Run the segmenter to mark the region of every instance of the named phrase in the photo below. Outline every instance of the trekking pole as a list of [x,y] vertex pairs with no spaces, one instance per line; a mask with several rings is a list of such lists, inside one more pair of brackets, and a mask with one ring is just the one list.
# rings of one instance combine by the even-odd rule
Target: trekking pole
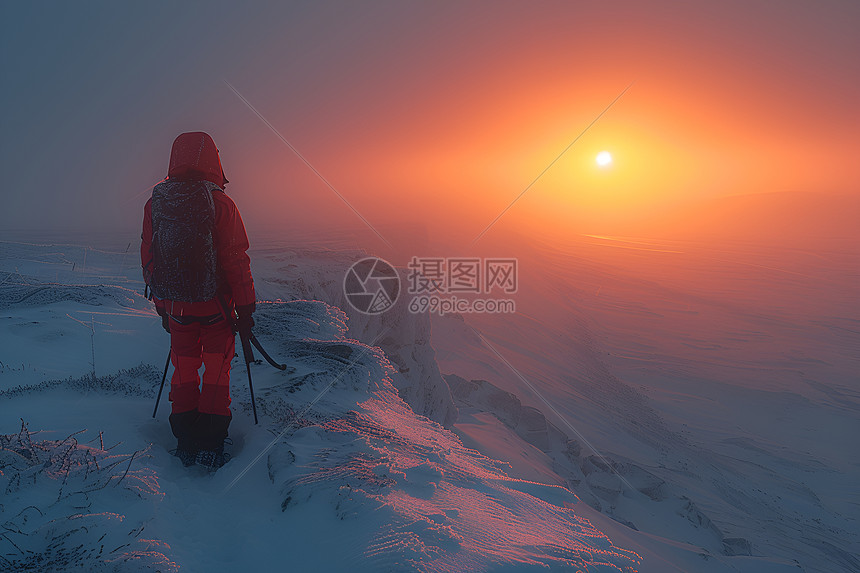
[[156,402],[152,417],[155,418],[164,386],[168,369],[170,362],[171,357],[171,353],[169,350],[160,387],[158,393]]
[[256,337],[252,332],[250,335],[250,341],[257,350],[261,353],[268,363],[277,369],[283,371],[287,369],[287,364],[280,364],[274,361],[269,354],[265,351]]
[[250,365],[254,361],[253,350],[252,350],[250,337],[254,335],[247,336],[240,332],[240,338],[246,365],[247,374],[248,374],[249,387],[255,424],[258,424],[257,413],[252,381]]

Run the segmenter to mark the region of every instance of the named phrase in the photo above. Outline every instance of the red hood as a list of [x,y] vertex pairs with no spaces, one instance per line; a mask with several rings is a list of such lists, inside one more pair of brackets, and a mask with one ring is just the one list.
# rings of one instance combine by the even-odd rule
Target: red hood
[[173,142],[168,172],[168,177],[199,179],[210,181],[223,188],[228,181],[225,177],[220,161],[218,150],[211,136],[204,132],[187,132],[179,135]]

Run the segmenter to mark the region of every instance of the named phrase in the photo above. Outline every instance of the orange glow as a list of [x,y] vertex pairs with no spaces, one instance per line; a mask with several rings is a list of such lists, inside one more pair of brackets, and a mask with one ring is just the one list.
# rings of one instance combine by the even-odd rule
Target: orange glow
[[[632,80],[633,87],[602,117],[509,209],[496,226],[526,233],[626,234],[679,208],[729,195],[793,191],[859,193],[860,179],[852,166],[858,153],[851,124],[840,112],[854,109],[844,91],[796,79],[800,76],[752,64],[770,49],[752,25],[727,46],[712,28],[711,16],[691,10],[643,15],[651,27],[643,26],[638,18],[621,19],[599,12],[573,35],[547,14],[532,16],[546,28],[528,44],[497,42],[497,35],[517,26],[519,10],[511,7],[495,14],[492,23],[446,40],[447,60],[437,53],[403,85],[376,68],[356,68],[343,84],[362,86],[362,81],[385,80],[392,91],[377,90],[338,106],[320,104],[325,122],[287,131],[286,136],[362,214],[375,224],[403,224],[431,229],[430,236],[452,231],[470,239],[498,215],[559,155]],[[299,224],[361,225],[353,213],[284,148],[267,138],[263,149],[244,148],[240,161],[254,167],[248,171],[259,219],[272,219],[272,213],[288,208]],[[274,125],[291,127],[301,115],[285,101],[282,108],[259,106]],[[596,155],[606,149],[614,158],[609,168],[595,168]],[[576,56],[597,50],[602,54],[599,63]]]

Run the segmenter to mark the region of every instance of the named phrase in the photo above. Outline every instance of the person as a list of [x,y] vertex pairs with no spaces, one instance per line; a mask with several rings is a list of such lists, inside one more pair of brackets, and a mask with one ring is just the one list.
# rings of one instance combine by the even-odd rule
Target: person
[[[235,354],[235,332],[249,336],[255,309],[255,290],[247,251],[249,244],[242,218],[233,200],[224,193],[226,180],[215,141],[205,132],[180,133],[172,145],[167,177],[153,188],[152,196],[145,205],[141,246],[143,275],[165,330],[170,333],[171,361],[174,367],[169,394],[171,404],[170,425],[178,444],[173,452],[187,467],[195,463],[217,469],[225,463],[224,445],[232,418],[229,382],[231,362]],[[204,368],[201,388],[199,370],[202,364]]]

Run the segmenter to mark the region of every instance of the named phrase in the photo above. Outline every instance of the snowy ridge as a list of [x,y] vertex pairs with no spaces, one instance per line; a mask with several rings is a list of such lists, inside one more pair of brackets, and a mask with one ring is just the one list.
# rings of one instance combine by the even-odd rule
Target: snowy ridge
[[287,423],[330,384],[333,376],[337,381],[284,437],[268,456],[267,473],[280,493],[280,507],[288,514],[294,506],[313,502],[327,506],[341,519],[364,521],[373,516],[371,523],[361,528],[367,537],[365,549],[354,565],[364,570],[411,568],[440,571],[492,569],[511,564],[625,570],[639,560],[633,553],[614,547],[607,538],[569,508],[579,502],[568,490],[510,479],[502,470],[499,463],[463,446],[457,436],[427,418],[417,417],[392,386],[390,375],[395,371],[381,352],[344,338],[346,315],[322,302],[297,301],[261,307],[263,331],[278,326],[294,334],[310,327],[313,335],[331,334],[332,326],[343,330],[327,341],[316,338],[283,341],[278,352],[288,352],[289,362],[300,365],[299,373],[268,389],[260,396],[261,409],[270,417]]
[[[640,560],[635,553],[618,547],[576,512],[585,506],[566,488],[510,478],[501,464],[464,446],[457,436],[433,420],[415,414],[392,383],[399,373],[379,347],[347,338],[349,318],[342,310],[317,300],[259,304],[256,332],[270,353],[293,367],[284,373],[259,364],[253,370],[260,426],[252,426],[250,398],[243,365],[237,359],[233,369],[233,459],[214,475],[182,465],[165,451],[174,445],[165,419],[169,406],[163,401],[158,420],[149,419],[160,371],[147,364],[103,376],[90,375],[90,344],[100,371],[121,346],[135,340],[150,364],[163,362],[164,334],[157,331],[157,319],[141,308],[145,301],[131,290],[127,301],[103,296],[104,287],[38,285],[46,304],[22,304],[20,284],[4,285],[5,333],[26,329],[29,340],[39,340],[37,351],[23,344],[21,357],[37,369],[28,372],[2,371],[2,420],[23,417],[46,435],[78,432],[84,419],[95,428],[71,438],[31,443],[38,454],[21,454],[29,434],[18,432],[3,437],[3,486],[21,482],[13,472],[37,476],[0,506],[0,522],[16,524],[21,533],[3,535],[3,556],[17,566],[37,558],[42,571],[59,571],[71,564],[95,571],[171,570],[181,567],[232,570],[240,564],[250,570],[271,571],[284,549],[299,569],[371,571],[386,570],[436,571],[526,569],[546,570],[635,571]],[[79,375],[59,380],[44,379],[51,361],[74,362]],[[235,529],[255,540],[244,550],[226,542],[212,542]],[[94,333],[83,329],[74,318],[100,312]],[[27,463],[48,456],[59,471]],[[383,339],[399,326],[384,325],[377,338]],[[329,535],[337,544],[337,551],[324,551]],[[122,444],[105,449],[102,440]],[[59,327],[72,336],[52,335]],[[198,535],[211,540],[201,545]]]

